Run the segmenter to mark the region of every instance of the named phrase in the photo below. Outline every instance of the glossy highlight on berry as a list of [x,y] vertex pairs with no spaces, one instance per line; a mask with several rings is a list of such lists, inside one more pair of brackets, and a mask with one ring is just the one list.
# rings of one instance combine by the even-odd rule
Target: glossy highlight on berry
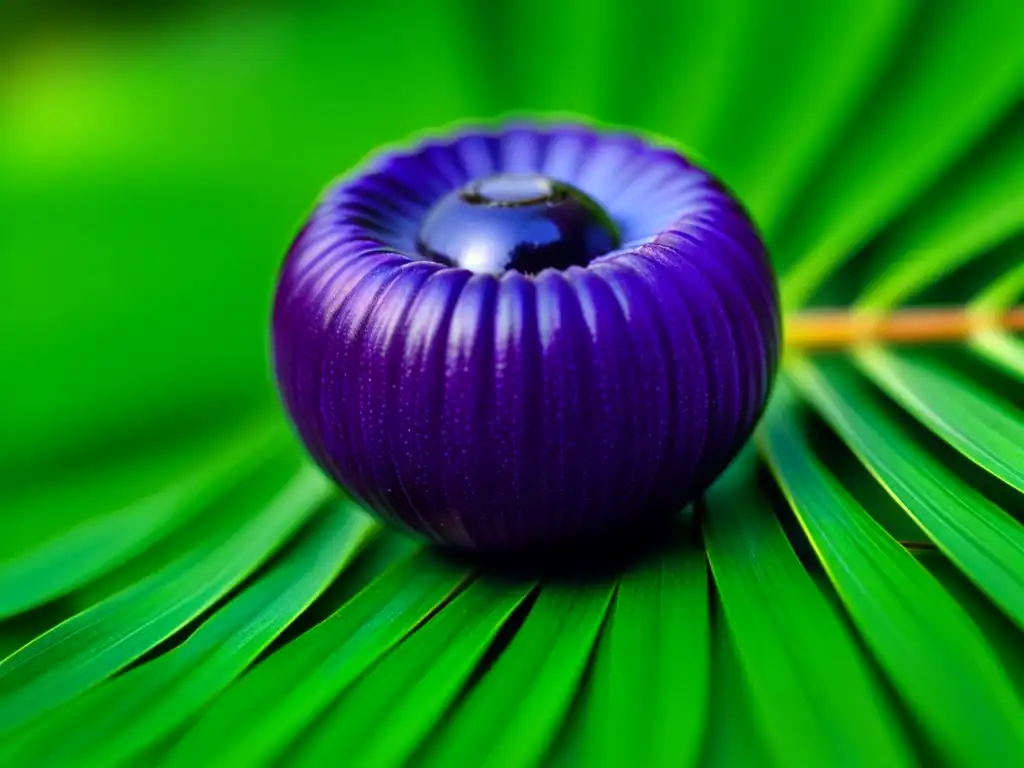
[[577,548],[678,512],[712,482],[748,438],[766,403],[779,356],[779,311],[775,283],[762,242],[742,206],[708,173],[677,152],[627,134],[602,132],[580,125],[511,125],[501,129],[465,131],[385,155],[328,189],[291,247],[280,272],[272,329],[276,378],[286,407],[307,449],[328,475],[377,515],[442,544],[491,551]]

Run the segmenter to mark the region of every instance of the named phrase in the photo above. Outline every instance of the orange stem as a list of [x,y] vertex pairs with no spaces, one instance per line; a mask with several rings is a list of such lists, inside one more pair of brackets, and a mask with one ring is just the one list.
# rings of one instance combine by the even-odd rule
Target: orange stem
[[826,309],[804,311],[786,322],[785,334],[787,345],[800,350],[817,350],[838,349],[861,343],[877,342],[918,344],[962,341],[980,332],[988,330],[1024,331],[1024,304],[999,313],[960,307],[902,309],[889,314],[877,314],[863,311]]

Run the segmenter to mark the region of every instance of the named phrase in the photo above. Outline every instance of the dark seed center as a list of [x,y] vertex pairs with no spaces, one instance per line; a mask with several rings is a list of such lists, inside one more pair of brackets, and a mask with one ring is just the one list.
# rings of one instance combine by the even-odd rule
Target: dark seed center
[[621,242],[615,226],[600,206],[578,188],[538,174],[500,174],[473,181],[443,198],[428,212],[418,233],[417,245],[420,255],[428,259],[477,272],[496,274],[511,270],[534,274],[548,268],[564,269],[574,265],[585,266],[593,259],[618,247]]

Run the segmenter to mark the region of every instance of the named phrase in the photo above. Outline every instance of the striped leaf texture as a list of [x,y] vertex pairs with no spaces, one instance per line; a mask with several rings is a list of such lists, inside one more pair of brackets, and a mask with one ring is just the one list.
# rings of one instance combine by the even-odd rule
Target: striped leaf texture
[[[56,765],[639,766],[1024,765],[1024,11],[1018,2],[564,0],[240,4],[196,1],[172,12],[161,4],[125,16],[104,2],[81,7],[48,0],[2,24],[5,63],[0,76],[0,650],[0,765]],[[269,373],[266,339],[274,276],[290,239],[322,185],[372,152],[421,132],[507,114],[561,116],[661,137],[700,158],[748,207],[772,254],[783,310],[783,364],[753,439],[716,483],[649,543],[590,562],[495,563],[438,552],[375,521],[317,470],[287,426]]]

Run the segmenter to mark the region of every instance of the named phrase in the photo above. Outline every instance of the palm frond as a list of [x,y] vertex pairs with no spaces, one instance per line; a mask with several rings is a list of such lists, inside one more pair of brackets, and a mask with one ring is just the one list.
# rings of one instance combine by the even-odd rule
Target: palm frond
[[[749,472],[740,459],[709,494],[705,526],[708,558],[743,667],[752,684],[752,698],[770,749],[779,763],[836,763],[847,759],[856,764],[911,764],[910,749],[894,724],[890,705],[845,624],[798,559],[767,502],[753,491]],[[843,697],[834,696],[835,689],[843,690]]]
[[288,759],[313,765],[353,760],[369,765],[403,765],[455,701],[503,627],[536,586],[531,582],[507,581],[503,579],[476,579],[358,681],[330,708],[308,739],[298,743]]
[[[971,342],[974,350],[983,358],[1002,369],[1020,382],[1024,382],[1024,343],[996,327],[989,327],[972,336]],[[1006,311],[1018,296],[1024,295],[1024,261],[1007,270],[1001,277],[991,283],[985,291],[975,297],[971,305],[974,310],[986,317]]]
[[945,366],[940,367],[933,362],[913,359],[875,348],[858,351],[855,360],[872,380],[926,426],[971,460],[1018,490],[1024,491],[1024,416],[1010,404],[1003,402],[995,395]]
[[578,758],[589,765],[615,767],[631,760],[648,765],[664,765],[697,760],[707,719],[711,658],[707,563],[698,543],[685,536],[673,536],[658,555],[643,559],[621,574],[617,582],[613,605],[596,649],[587,689],[578,715],[582,757]]
[[876,523],[814,455],[794,390],[783,380],[765,422],[762,437],[767,457],[793,510],[857,628],[894,685],[936,743],[955,760],[968,761],[1021,753],[1024,710],[994,653],[963,610],[909,552]]
[[[337,697],[433,613],[471,576],[468,572],[443,561],[423,550],[400,560],[324,622],[299,637],[243,679],[216,702],[171,753],[171,762],[222,761],[243,763],[264,762],[281,755],[306,728],[332,706]],[[238,736],[225,741],[224,732]]]
[[[771,761],[762,726],[755,712],[752,697],[752,682],[741,667],[734,638],[728,629],[721,603],[715,602],[712,626],[716,629],[712,638],[712,682],[707,733],[701,763],[718,767],[741,765],[769,765]],[[675,763],[666,760],[666,765]]]
[[799,383],[802,393],[831,425],[879,483],[945,554],[1019,625],[1024,626],[1024,526],[981,493],[951,473],[912,438],[882,406],[878,399],[849,369],[834,365],[825,370],[823,365],[801,361],[790,366],[790,375]]
[[180,645],[164,655],[78,697],[39,720],[15,746],[9,745],[12,761],[27,763],[73,762],[81,760],[107,764],[118,763],[143,751],[180,727],[239,676],[280,633],[305,610],[355,558],[379,528],[352,505],[345,507],[331,506],[310,521],[282,555],[258,579],[204,623]]
[[[6,376],[0,450],[0,762],[7,764],[265,764],[273,761],[362,765],[573,765],[1003,764],[1024,758],[1024,284],[1020,12],[1011,0],[977,4],[848,1],[828,4],[529,2],[513,6],[383,0],[356,8],[273,10],[233,27],[219,17],[38,73],[26,64],[0,98],[12,119],[1,126],[0,203],[11,226],[3,306]],[[423,127],[498,111],[536,109],[572,110],[670,136],[695,148],[745,200],[770,242],[788,312],[785,365],[755,441],[658,547],[598,572],[511,572],[437,553],[376,525],[307,462],[276,412],[264,366],[265,293],[287,237],[315,188],[373,148]]]
[[782,292],[788,306],[802,305],[841,265],[857,254],[857,246],[890,222],[984,136],[985,132],[1016,104],[1019,94],[1019,75],[1022,56],[1004,19],[1015,15],[1010,3],[988,7],[919,9],[902,47],[883,73],[862,110],[850,120],[818,172],[804,187],[804,197],[792,210],[780,232],[777,251],[783,270]]
[[544,584],[522,624],[490,668],[451,713],[451,719],[426,746],[424,759],[435,764],[468,764],[484,758],[489,764],[511,766],[535,763],[542,759],[559,731],[586,668],[614,592],[612,582],[591,584]]
[[[60,597],[114,569],[195,516],[261,460],[266,458],[273,439],[261,432],[231,430],[227,440],[222,436],[208,445],[195,440],[142,459],[141,463],[110,467],[112,472],[99,471],[77,482],[32,489],[8,508],[8,514],[25,521],[4,542],[14,555],[0,564],[0,618],[13,616]],[[283,444],[284,435],[278,419],[277,446]]]
[[331,491],[324,476],[307,468],[297,469],[294,455],[280,466],[265,466],[255,479],[226,500],[220,525],[189,542],[163,567],[132,582],[123,589],[49,630],[4,660],[0,668],[0,686],[15,693],[5,696],[0,712],[0,732],[7,733],[104,680],[144,654],[211,607],[283,545]]

